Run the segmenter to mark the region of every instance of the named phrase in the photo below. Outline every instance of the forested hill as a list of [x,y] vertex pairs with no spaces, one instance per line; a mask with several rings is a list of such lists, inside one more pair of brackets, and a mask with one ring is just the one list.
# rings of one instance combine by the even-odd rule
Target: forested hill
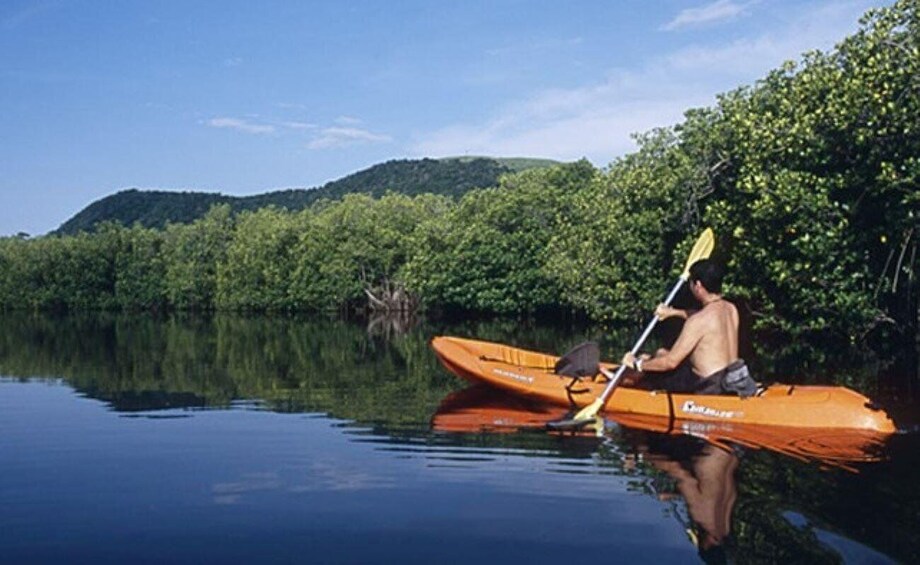
[[378,197],[389,191],[410,195],[429,193],[458,196],[473,188],[496,186],[501,175],[526,169],[547,167],[558,163],[547,160],[519,158],[515,159],[496,159],[484,157],[463,157],[459,158],[408,160],[395,160],[373,166],[314,189],[291,189],[244,197],[229,196],[217,193],[126,190],[103,198],[91,204],[61,225],[55,233],[69,236],[82,231],[92,231],[97,224],[107,221],[114,221],[128,226],[138,223],[146,227],[161,228],[167,223],[189,223],[204,215],[214,204],[228,203],[234,212],[258,209],[272,205],[292,210],[299,210],[322,198],[339,199],[350,193],[367,193]]

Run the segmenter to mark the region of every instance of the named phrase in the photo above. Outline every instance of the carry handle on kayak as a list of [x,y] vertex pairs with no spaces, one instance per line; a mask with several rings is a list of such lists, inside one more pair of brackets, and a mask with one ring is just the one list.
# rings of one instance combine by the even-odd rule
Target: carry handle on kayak
[[[578,427],[596,419],[597,415],[604,406],[626,370],[626,365],[620,365],[615,374],[611,375],[601,367],[602,372],[611,379],[599,398],[578,412],[573,418],[549,423],[549,427],[556,429]],[[711,228],[707,228],[699,237],[694,245],[688,258],[684,270],[665,300],[665,305],[670,305],[679,290],[689,278],[690,267],[696,262],[709,257],[714,247],[714,235]],[[655,327],[660,319],[655,314],[631,350],[631,353],[635,356]]]

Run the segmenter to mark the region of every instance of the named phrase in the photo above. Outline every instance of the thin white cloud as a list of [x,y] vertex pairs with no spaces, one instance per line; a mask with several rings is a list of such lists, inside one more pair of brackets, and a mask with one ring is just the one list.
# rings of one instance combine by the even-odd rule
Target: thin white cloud
[[687,107],[706,105],[712,98],[703,88],[669,82],[665,72],[649,71],[643,74],[620,71],[603,83],[581,89],[546,91],[511,107],[502,115],[483,125],[458,125],[442,129],[420,139],[414,149],[415,154],[429,156],[483,154],[501,156],[528,155],[553,158],[567,161],[586,157],[596,163],[605,164],[614,157],[636,149],[631,134],[679,121]]
[[223,60],[223,66],[227,68],[240,66],[245,60],[241,57],[232,57]]
[[392,141],[391,137],[387,135],[374,133],[363,129],[346,127],[331,127],[321,130],[316,138],[309,142],[308,148],[313,149],[324,149],[337,148],[359,144],[378,143],[383,143]]
[[578,88],[545,90],[511,103],[485,122],[454,124],[434,131],[418,133],[408,151],[417,156],[442,156],[472,154],[507,156],[524,154],[566,160],[586,157],[597,165],[605,165],[615,158],[636,149],[632,134],[680,122],[686,109],[715,104],[715,95],[755,81],[787,60],[797,60],[803,52],[817,48],[827,49],[856,30],[858,19],[868,7],[867,1],[829,2],[790,18],[781,29],[763,31],[758,35],[718,45],[691,45],[648,60],[636,70],[615,69],[597,83]]
[[349,462],[331,460],[314,462],[304,474],[305,482],[288,488],[288,492],[299,493],[342,491],[355,491],[387,489],[393,487],[394,483],[392,477],[375,475],[364,468],[355,468]]
[[[295,120],[278,121],[265,119],[257,115],[240,117],[216,117],[204,122],[208,127],[233,130],[244,133],[257,135],[274,134],[309,135],[313,137],[306,146],[311,149],[328,149],[363,144],[389,142],[393,139],[388,135],[377,133],[350,125],[337,125],[324,128],[314,123]],[[340,124],[358,124],[363,123],[358,118],[340,117],[334,121]]]
[[246,133],[255,134],[266,134],[275,132],[276,128],[272,125],[255,123],[242,119],[226,117],[213,118],[207,121],[208,127],[230,129]]
[[345,126],[357,126],[362,124],[364,122],[359,118],[348,116],[339,116],[335,121],[337,124]]
[[294,121],[287,121],[280,124],[286,128],[294,130],[308,130],[317,129],[318,125],[306,122]]
[[734,19],[743,13],[746,6],[729,0],[718,0],[712,3],[702,6],[683,10],[669,22],[662,27],[663,30],[670,31],[688,27],[694,27],[706,24],[718,23]]
[[[710,72],[740,76],[750,73],[751,69],[757,70],[752,78],[759,78],[766,70],[779,66],[783,61],[799,59],[802,53],[816,49],[827,50],[856,30],[858,18],[869,8],[866,2],[830,2],[801,15],[780,33],[764,33],[756,37],[741,38],[720,46],[706,46],[692,45],[676,51],[665,57],[665,63],[676,70],[689,73]],[[769,63],[758,70],[756,64],[759,60]]]

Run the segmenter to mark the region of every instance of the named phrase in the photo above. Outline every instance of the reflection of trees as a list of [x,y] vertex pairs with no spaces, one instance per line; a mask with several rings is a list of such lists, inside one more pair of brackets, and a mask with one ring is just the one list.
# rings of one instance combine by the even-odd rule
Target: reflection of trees
[[173,407],[224,406],[236,399],[259,399],[273,410],[331,412],[336,416],[367,421],[408,418],[424,422],[439,398],[458,383],[439,369],[421,330],[390,341],[370,337],[358,326],[334,320],[300,320],[291,318],[174,316],[161,319],[148,316],[38,316],[7,314],[0,330],[0,373],[8,376],[61,378],[88,396],[107,401],[118,410],[145,410]]
[[904,439],[895,435],[889,447],[892,461],[859,467],[859,473],[836,470],[824,473],[814,466],[791,464],[781,456],[766,452],[744,461],[739,474],[739,481],[744,487],[744,497],[737,511],[739,520],[747,524],[746,534],[748,543],[764,560],[787,561],[786,556],[795,555],[782,546],[774,547],[767,538],[815,540],[815,532],[810,528],[797,528],[781,515],[792,510],[806,517],[813,525],[862,542],[904,562],[917,562],[920,557],[920,542],[916,530],[920,500],[920,487],[915,480],[916,466],[920,459],[914,450],[898,450],[898,443]]
[[[331,412],[334,416],[369,422],[426,421],[445,392],[463,385],[441,369],[427,343],[433,328],[417,325],[402,333],[385,336],[371,335],[361,326],[334,319],[255,316],[199,316],[178,314],[170,316],[88,314],[56,316],[16,312],[5,314],[0,325],[0,374],[7,376],[61,378],[89,396],[110,402],[116,410],[143,410],[173,407],[225,406],[235,399],[259,399],[273,410]],[[506,337],[515,332],[519,338],[555,348],[567,333],[558,329],[477,321],[466,329]]]
[[371,335],[383,337],[385,339],[389,339],[407,334],[419,321],[414,312],[406,310],[376,310],[371,312],[367,324],[367,332]]
[[56,316],[15,312],[4,314],[0,326],[0,375],[23,378],[62,378],[84,394],[110,403],[117,410],[146,410],[177,407],[221,407],[239,399],[260,400],[271,410],[321,412],[369,423],[427,422],[439,400],[448,392],[464,385],[442,369],[427,344],[434,333],[471,332],[508,339],[513,335],[527,345],[563,348],[573,332],[517,322],[473,322],[448,328],[417,325],[400,334],[370,335],[363,326],[335,319],[228,315],[203,316],[179,314],[168,316],[96,314]]

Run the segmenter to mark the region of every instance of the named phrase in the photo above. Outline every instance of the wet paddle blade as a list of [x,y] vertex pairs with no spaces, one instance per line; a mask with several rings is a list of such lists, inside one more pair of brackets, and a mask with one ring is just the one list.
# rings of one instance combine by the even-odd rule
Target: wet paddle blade
[[[604,428],[604,419],[596,415],[589,417],[582,416],[583,410],[569,418],[547,422],[546,428],[552,431],[578,431],[587,428],[591,428],[598,436],[602,435]],[[592,405],[598,403],[601,399],[597,399]]]
[[603,406],[603,400],[599,397],[589,405],[583,408],[572,417],[547,423],[547,428],[554,430],[569,430],[580,429],[590,424],[596,424],[599,412]]
[[575,420],[588,421],[594,420],[604,405],[602,398],[598,398],[589,405],[585,407],[576,414],[574,418]]

